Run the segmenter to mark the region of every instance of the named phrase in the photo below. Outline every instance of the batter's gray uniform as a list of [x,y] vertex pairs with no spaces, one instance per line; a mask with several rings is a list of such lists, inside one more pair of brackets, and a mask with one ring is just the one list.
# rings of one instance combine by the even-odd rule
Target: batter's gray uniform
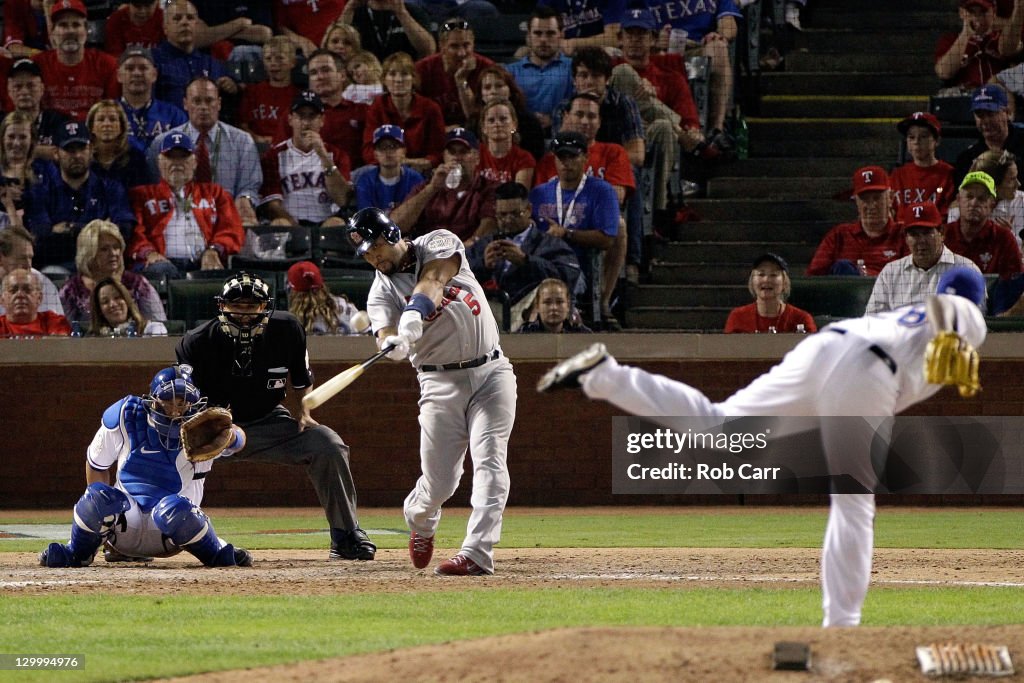
[[437,230],[412,241],[410,248],[415,253],[415,269],[388,275],[378,272],[368,296],[367,310],[374,331],[396,326],[426,263],[459,254],[461,261],[458,273],[446,284],[440,307],[424,320],[423,334],[409,354],[410,363],[417,369],[421,395],[419,400],[421,436],[420,451],[422,475],[404,502],[404,513],[410,530],[425,537],[434,537],[440,519],[442,505],[455,491],[462,475],[464,457],[468,447],[473,464],[472,513],[460,552],[490,574],[494,572],[493,547],[499,540],[503,512],[509,492],[507,446],[515,416],[517,388],[512,365],[500,350],[498,327],[484,293],[469,266],[461,239],[447,230]]
[[[923,368],[926,348],[935,335],[922,304],[835,323],[797,345],[779,364],[721,403],[713,403],[701,392],[689,385],[620,364],[609,358],[579,378],[587,397],[605,400],[633,414],[644,416],[862,416],[862,421],[824,421],[821,426],[825,452],[831,475],[848,474],[870,489],[878,482],[871,460],[872,441],[880,437],[887,439],[893,415],[937,393],[942,386],[926,382]],[[873,493],[832,494],[822,558],[824,626],[858,625],[870,578],[875,502]],[[939,295],[955,312],[954,330],[977,349],[988,332],[978,306],[959,296]]]

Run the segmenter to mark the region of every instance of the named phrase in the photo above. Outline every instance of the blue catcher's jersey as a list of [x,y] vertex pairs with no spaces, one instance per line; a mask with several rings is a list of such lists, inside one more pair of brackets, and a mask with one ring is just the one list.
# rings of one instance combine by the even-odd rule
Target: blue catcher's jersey
[[[169,450],[161,445],[156,430],[147,423],[147,411],[140,397],[130,395],[110,406],[104,413],[101,426],[87,450],[87,463],[95,470],[107,470],[116,463],[117,469],[116,486],[134,498],[143,512],[149,512],[165,495],[180,494],[200,506],[204,490],[204,478],[211,468],[213,460],[197,463],[189,462],[180,448]],[[228,455],[234,451],[229,448],[221,455]]]

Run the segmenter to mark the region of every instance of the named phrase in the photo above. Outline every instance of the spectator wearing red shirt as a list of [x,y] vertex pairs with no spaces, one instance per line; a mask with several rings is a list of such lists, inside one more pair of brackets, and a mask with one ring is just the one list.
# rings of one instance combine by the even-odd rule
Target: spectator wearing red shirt
[[499,184],[516,181],[525,187],[532,187],[536,161],[533,156],[518,146],[516,132],[518,122],[513,105],[507,100],[495,100],[485,105],[480,113],[480,124],[483,140],[480,152],[481,158],[479,172],[482,176]]
[[129,248],[129,255],[144,272],[166,275],[171,278],[182,277],[182,271],[224,269],[228,256],[239,252],[245,237],[240,217],[230,194],[216,183],[194,182],[196,167],[193,142],[185,132],[173,131],[162,138],[158,163],[162,180],[158,183],[132,188],[130,197],[137,221]]
[[3,278],[0,300],[7,312],[0,316],[0,337],[27,336],[68,336],[71,332],[70,324],[64,316],[52,311],[39,311],[43,296],[40,282],[30,270],[20,268],[11,271]]
[[104,50],[118,59],[128,47],[153,48],[165,39],[163,27],[163,12],[157,0],[129,0],[129,2],[119,7],[107,18],[104,28]]
[[935,49],[935,73],[948,87],[939,94],[966,94],[990,81],[994,75],[1013,65],[1012,57],[1020,50],[1021,28],[1019,23],[1010,25],[1010,30],[1004,32],[995,28],[996,16],[995,0],[959,0],[959,11],[962,27],[959,33],[947,33],[941,36]]
[[91,105],[101,99],[115,99],[119,93],[117,78],[117,63],[114,58],[102,51],[86,47],[87,33],[86,26],[87,12],[81,0],[60,0],[53,5],[51,12],[53,49],[37,54],[33,59],[40,66],[49,107],[62,112],[75,120],[83,121]]
[[48,48],[48,31],[43,1],[39,0],[5,0],[3,7],[4,47],[15,57],[30,57]]
[[[447,133],[443,163],[436,168],[430,180],[415,188],[407,199],[390,213],[390,217],[400,228],[403,234],[414,238],[434,230],[444,228],[459,236],[467,247],[471,246],[477,237],[493,233],[497,226],[495,215],[495,193],[497,184],[485,179],[477,172],[479,164],[479,144],[474,134],[464,128],[456,128]],[[458,185],[449,186],[449,173],[458,168]]]
[[286,122],[291,102],[300,91],[298,87],[292,84],[291,72],[295,64],[294,48],[290,40],[283,36],[275,36],[264,45],[262,53],[264,68],[268,76],[268,80],[248,86],[243,95],[239,109],[239,127],[252,135],[255,143],[269,145],[276,141]]
[[478,83],[482,69],[495,64],[492,60],[475,52],[475,38],[470,23],[463,19],[451,19],[441,24],[438,37],[439,52],[416,62],[416,68],[419,75],[423,95],[437,102],[441,107],[446,126],[464,126],[468,123],[465,112],[474,110],[472,89]]
[[[309,89],[317,94],[325,105],[325,123],[321,134],[324,140],[338,147],[347,154],[351,162],[357,163],[363,156],[363,143],[368,107],[362,104],[349,101],[342,96],[346,80],[343,63],[338,55],[326,49],[317,49],[308,59]],[[282,135],[277,139],[284,139],[291,136],[286,126],[282,126]]]
[[941,124],[935,116],[927,112],[915,112],[898,123],[897,128],[904,137],[911,160],[894,170],[890,176],[890,184],[896,206],[928,202],[934,203],[941,213],[945,216],[955,193],[952,165],[937,158],[936,151],[941,135]]
[[274,0],[273,7],[274,25],[298,47],[308,59],[317,50],[328,27],[341,15],[347,0],[317,0],[313,2],[306,0]]
[[997,274],[1004,280],[1015,277],[1022,272],[1022,258],[1020,249],[1011,231],[990,219],[997,200],[996,186],[991,176],[985,172],[977,171],[968,174],[960,186],[958,200],[960,211],[960,220],[947,224],[945,230],[945,244],[953,252],[971,259],[984,274]]
[[[901,231],[890,215],[892,206],[890,184],[885,170],[877,166],[867,166],[857,170],[853,177],[854,188],[853,192],[859,218],[857,222],[839,224],[827,233],[818,247],[807,270],[807,275],[853,275],[864,274],[875,277],[887,263],[905,255],[907,248]],[[866,273],[861,273],[857,263],[862,260]]]
[[808,312],[786,303],[791,287],[788,265],[782,257],[772,253],[765,253],[754,261],[748,280],[748,290],[755,299],[754,303],[735,308],[730,312],[725,327],[725,333],[786,333],[791,332],[808,333],[818,331],[813,318]]
[[404,130],[407,156],[404,163],[421,174],[427,175],[433,167],[441,163],[445,137],[445,124],[440,105],[417,92],[420,87],[419,75],[410,56],[400,52],[388,56],[382,64],[385,93],[377,97],[367,111],[362,158],[367,163],[375,163],[373,133],[382,125],[394,125]]

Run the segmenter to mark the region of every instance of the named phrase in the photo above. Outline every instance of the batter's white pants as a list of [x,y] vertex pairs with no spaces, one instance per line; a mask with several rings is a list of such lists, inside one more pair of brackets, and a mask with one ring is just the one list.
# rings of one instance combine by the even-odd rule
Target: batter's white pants
[[[580,378],[587,397],[604,400],[634,415],[650,417],[735,416],[861,416],[862,420],[822,421],[821,426],[824,450],[831,475],[847,474],[869,491],[878,483],[871,450],[889,442],[899,383],[895,374],[880,358],[869,350],[872,343],[854,335],[823,331],[803,341],[772,369],[721,403],[714,403],[701,392],[686,384],[620,364],[610,358]],[[832,494],[822,556],[823,626],[850,626],[859,624],[870,578],[875,503],[873,493]],[[922,371],[902,368],[898,371]]]
[[507,464],[507,446],[515,417],[516,401],[516,380],[511,363],[503,355],[496,360],[471,369],[419,373],[421,442],[420,451],[422,474],[404,502],[404,514],[410,530],[428,538],[435,535],[441,516],[441,506],[456,490],[462,475],[464,458],[468,448],[473,463],[472,510],[460,552],[490,574],[494,572],[493,547],[500,539],[501,525],[510,485]]

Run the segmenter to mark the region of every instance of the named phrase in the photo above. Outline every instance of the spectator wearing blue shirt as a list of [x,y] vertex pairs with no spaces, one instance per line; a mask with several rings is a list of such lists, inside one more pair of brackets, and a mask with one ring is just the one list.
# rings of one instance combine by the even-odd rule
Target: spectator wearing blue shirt
[[388,214],[407,198],[413,188],[425,181],[422,175],[404,164],[406,149],[404,131],[397,125],[385,124],[375,129],[372,140],[377,166],[368,166],[356,174],[355,187],[357,210],[375,206]]
[[122,96],[119,102],[128,119],[131,144],[144,152],[155,137],[170,129],[183,124],[189,119],[180,106],[152,98],[153,88],[157,80],[158,73],[152,52],[148,48],[130,47],[123,52],[119,60],[118,80],[122,88]]
[[238,86],[228,75],[223,65],[209,54],[196,48],[196,40],[198,15],[193,5],[185,0],[172,0],[164,9],[164,31],[167,38],[151,51],[158,71],[156,86],[156,97],[173,104],[183,103],[187,85],[199,77],[207,77],[226,93],[233,94],[238,93]]
[[77,235],[85,224],[95,219],[104,219],[115,223],[127,241],[134,227],[135,217],[128,203],[124,187],[117,182],[89,172],[92,155],[89,130],[85,124],[73,121],[65,124],[58,138],[58,165],[50,164],[37,182],[31,185],[26,203],[24,221],[27,228],[36,236],[40,269],[51,266],[60,271],[73,272]]
[[[588,144],[586,137],[576,131],[563,131],[552,140],[551,148],[555,158],[557,177],[534,188],[530,194],[534,221],[546,221],[549,226],[547,231],[550,236],[562,238],[574,249],[581,264],[588,288],[595,284],[592,259],[594,251],[605,253],[614,245],[620,222],[618,197],[613,187],[604,180],[585,174]],[[619,326],[610,311],[610,300],[615,283],[602,283],[600,315],[605,326],[614,329]]]
[[[703,55],[710,58],[711,64],[709,83],[710,95],[708,119],[708,128],[713,131],[708,137],[721,147],[732,143],[719,135],[723,130],[733,86],[733,72],[729,54],[729,45],[737,36],[737,19],[742,19],[743,15],[734,0],[647,0],[648,6],[654,16],[656,25],[662,28],[667,27],[687,31],[685,56]],[[661,41],[667,45],[667,36]]]
[[526,41],[528,52],[523,58],[506,66],[526,96],[528,110],[536,115],[546,129],[551,127],[553,110],[572,92],[572,60],[560,52],[563,35],[562,15],[550,7],[540,6],[535,9],[529,19]]
[[590,46],[617,48],[619,43],[618,35],[619,26],[626,9],[627,0],[538,0],[538,6],[549,7],[557,11],[562,17],[565,40],[564,49],[566,53],[572,55],[578,48]]

